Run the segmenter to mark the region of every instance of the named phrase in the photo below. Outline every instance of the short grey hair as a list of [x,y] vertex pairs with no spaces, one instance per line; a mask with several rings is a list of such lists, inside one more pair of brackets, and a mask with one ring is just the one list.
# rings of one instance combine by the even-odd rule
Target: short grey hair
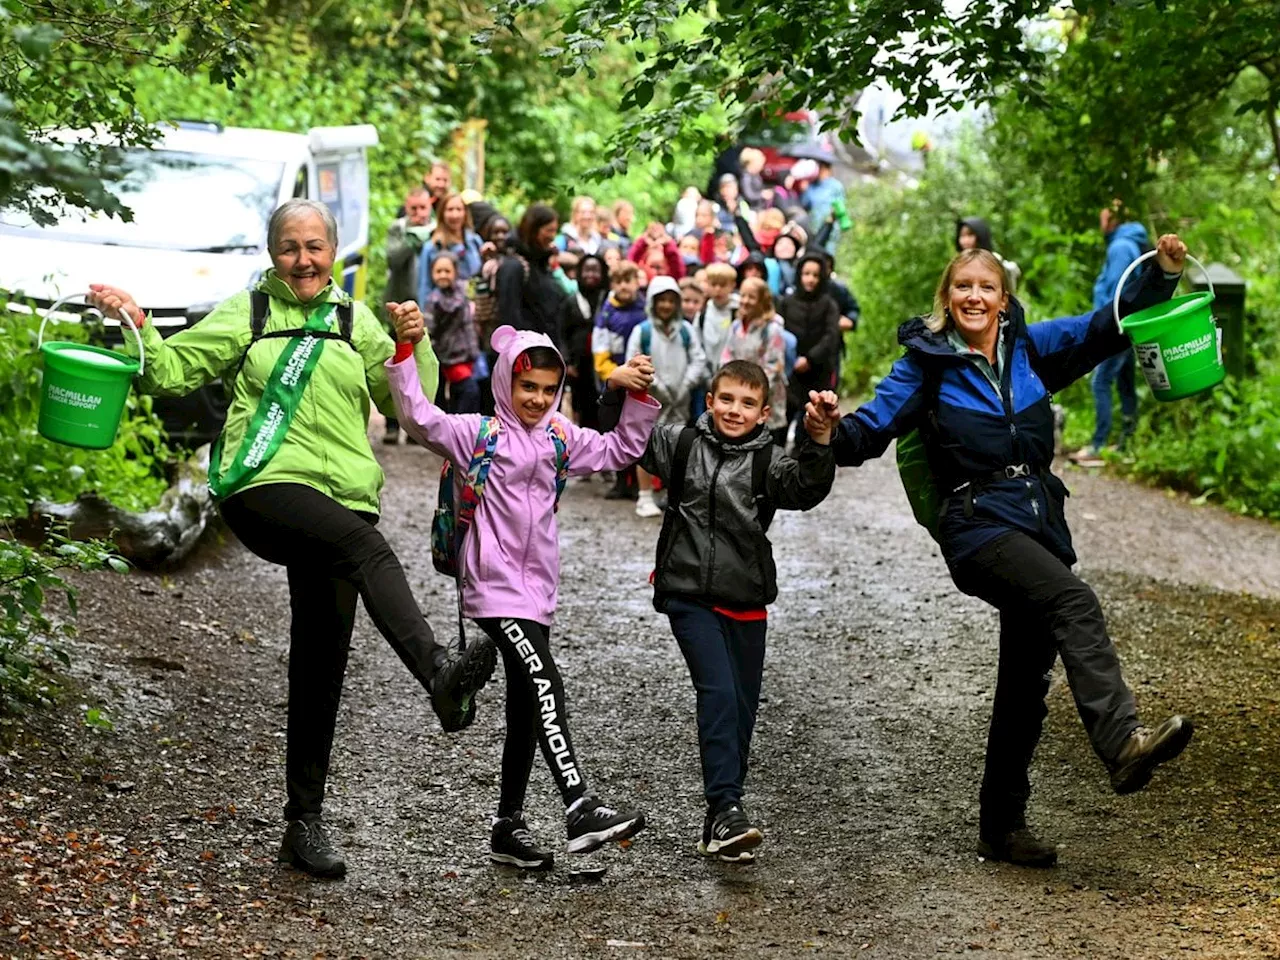
[[338,228],[336,220],[330,208],[324,203],[309,199],[295,198],[286,201],[273,211],[268,224],[268,251],[275,252],[281,231],[289,221],[307,214],[319,215],[324,225],[328,242],[336,249],[338,241]]

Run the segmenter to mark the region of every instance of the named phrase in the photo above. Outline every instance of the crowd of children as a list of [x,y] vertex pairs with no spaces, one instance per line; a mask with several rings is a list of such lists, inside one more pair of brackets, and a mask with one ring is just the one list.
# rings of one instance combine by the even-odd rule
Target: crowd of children
[[[765,187],[758,174],[763,159],[749,148],[742,152],[738,173],[719,174],[715,199],[704,198],[694,186],[684,192],[667,223],[651,222],[634,239],[635,206],[624,200],[606,206],[585,195],[573,199],[567,223],[541,223],[547,245],[512,231],[511,222],[475,195],[451,193],[447,184],[415,188],[405,199],[405,214],[388,232],[388,288],[411,295],[420,305],[441,358],[443,376],[437,402],[452,413],[494,413],[488,370],[496,357],[489,338],[499,322],[547,334],[566,360],[566,402],[577,425],[610,428],[621,405],[608,388],[610,372],[636,354],[654,357],[654,394],[663,403],[663,423],[691,422],[704,410],[706,390],[719,367],[733,359],[750,359],[764,367],[769,379],[770,432],[782,444],[800,415],[806,391],[835,385],[845,332],[856,328],[859,306],[847,287],[836,278],[827,246],[838,218],[830,203],[813,207],[824,219],[816,228],[802,200],[829,190],[812,160],[795,165],[811,178]],[[634,500],[637,515],[654,518],[661,514],[651,478],[631,467],[618,473],[607,497]],[[505,262],[509,286],[524,286],[517,309],[503,309],[498,277]],[[386,443],[399,442],[399,424],[389,420]]]

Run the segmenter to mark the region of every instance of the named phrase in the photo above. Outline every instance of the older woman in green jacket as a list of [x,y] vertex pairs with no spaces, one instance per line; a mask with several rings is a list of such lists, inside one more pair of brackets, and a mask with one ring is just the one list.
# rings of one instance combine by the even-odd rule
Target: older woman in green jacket
[[[366,438],[371,399],[384,413],[395,414],[383,365],[398,349],[370,310],[346,296],[332,281],[338,228],[327,206],[310,200],[289,200],[273,213],[267,233],[273,267],[252,290],[233,295],[192,327],[163,340],[127,292],[107,285],[93,285],[90,301],[112,317],[127,313],[141,328],[146,363],[139,387],[153,394],[184,395],[220,377],[232,395],[226,423],[210,459],[210,483],[225,522],[252,553],[287,568],[291,610],[285,818],[288,822],[280,858],[316,876],[341,877],[346,866],[321,826],[322,801],[358,596],[383,636],[426,690],[445,730],[462,729],[474,718],[474,693],[492,676],[495,648],[482,641],[455,657],[437,642],[415,600],[399,561],[375,526],[384,477]],[[426,337],[414,349],[425,394],[435,395],[439,366]],[[388,303],[391,317],[420,317],[417,303]]]

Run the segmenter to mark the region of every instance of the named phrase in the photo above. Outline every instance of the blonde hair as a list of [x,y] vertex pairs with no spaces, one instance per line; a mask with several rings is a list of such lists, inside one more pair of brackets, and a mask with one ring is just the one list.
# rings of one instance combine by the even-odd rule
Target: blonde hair
[[768,208],[760,212],[758,219],[758,227],[763,228],[772,228],[781,232],[786,225],[786,220],[784,212],[777,208]]
[[739,161],[742,168],[748,172],[755,173],[762,169],[765,163],[766,158],[763,152],[756,148],[748,147],[742,150],[740,154]]
[[1001,260],[990,251],[975,248],[963,251],[954,256],[942,274],[935,292],[932,313],[924,319],[929,330],[935,333],[943,333],[954,327],[954,319],[950,316],[949,305],[949,293],[955,271],[962,267],[976,263],[995,272],[1000,281],[1002,293],[1007,294],[1010,288],[1008,274]]
[[715,262],[706,266],[705,270],[707,281],[715,283],[727,283],[732,286],[736,284],[738,275],[736,270],[731,264]]
[[[752,321],[762,318],[767,318],[773,315],[775,311],[772,295],[766,281],[757,277],[749,277],[742,281],[740,288],[740,294],[752,289],[757,293],[759,305],[757,313],[749,318],[743,319]],[[744,313],[740,309],[740,316]]]

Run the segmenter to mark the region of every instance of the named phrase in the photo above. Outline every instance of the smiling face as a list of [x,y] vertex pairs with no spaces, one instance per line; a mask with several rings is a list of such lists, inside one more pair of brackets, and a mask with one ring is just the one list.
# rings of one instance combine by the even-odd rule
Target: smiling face
[[552,220],[539,229],[535,237],[535,242],[538,248],[545,251],[553,249],[555,245],[554,241],[559,231],[559,224],[558,220]]
[[593,199],[589,197],[581,197],[575,202],[572,214],[572,220],[579,233],[579,237],[586,237],[594,230],[596,223],[596,205]]
[[432,282],[437,289],[448,290],[452,288],[456,279],[456,267],[450,258],[442,256],[435,260],[431,269]]
[[513,375],[512,387],[512,407],[522,423],[528,427],[535,427],[554,405],[559,389],[562,374],[559,370],[544,369],[530,369]]
[[323,220],[317,213],[307,212],[292,217],[283,224],[271,255],[274,268],[302,302],[313,300],[330,281],[337,248],[329,240]]
[[739,310],[741,315],[748,318],[755,318],[760,307],[761,302],[758,289],[755,285],[747,284],[741,289],[739,297]]
[[797,251],[795,240],[789,235],[777,236],[774,243],[773,250],[774,256],[780,260],[790,260],[795,258]]
[[441,215],[441,219],[447,231],[454,235],[460,235],[464,227],[466,216],[466,208],[461,196],[453,196],[447,200]]
[[603,276],[602,265],[598,260],[591,258],[583,261],[580,265],[578,278],[580,288],[586,290],[595,290],[603,286]]
[[665,324],[675,318],[680,307],[680,299],[679,294],[672,292],[665,292],[653,297],[652,310],[655,318]]
[[998,271],[979,261],[974,261],[956,267],[952,272],[947,294],[947,304],[954,326],[968,344],[976,345],[989,338],[998,325],[1000,312],[1007,308],[1008,298]]
[[710,411],[715,428],[721,435],[731,439],[744,437],[769,420],[770,409],[765,400],[764,392],[757,386],[739,381],[723,375],[714,386],[714,390],[707,394],[707,406]]
[[424,184],[431,194],[437,200],[443,199],[449,192],[451,184],[451,172],[449,166],[442,164],[435,164],[424,178]]

